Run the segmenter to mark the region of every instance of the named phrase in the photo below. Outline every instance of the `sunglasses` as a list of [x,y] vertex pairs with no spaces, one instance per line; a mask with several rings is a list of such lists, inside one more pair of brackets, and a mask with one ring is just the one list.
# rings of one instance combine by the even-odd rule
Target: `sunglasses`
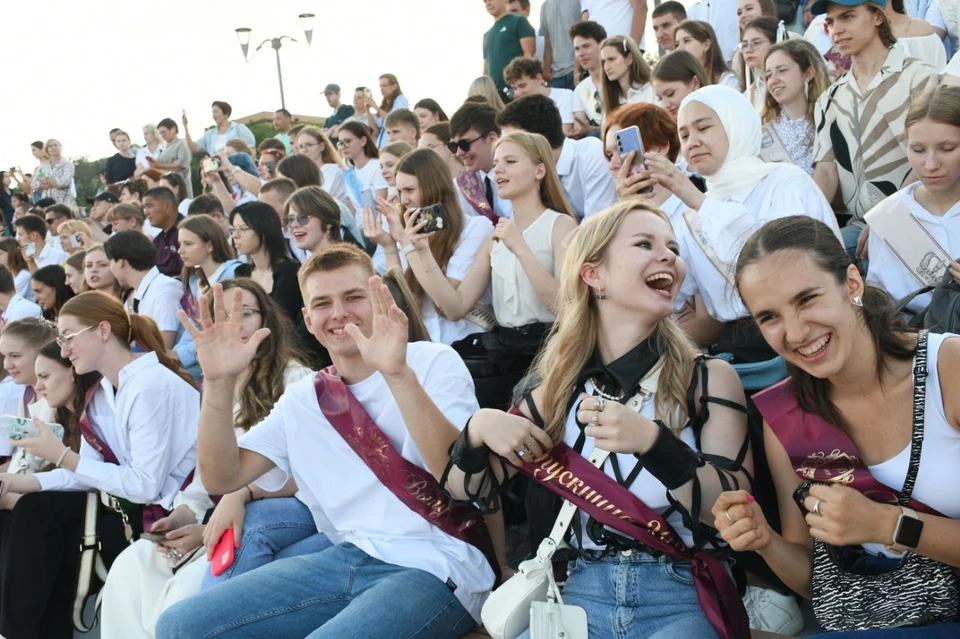
[[299,226],[304,227],[308,224],[311,216],[301,213],[296,215],[289,215],[286,220],[287,221],[287,225],[291,227],[295,224]]
[[447,143],[447,148],[452,154],[456,154],[458,149],[466,153],[470,152],[472,144],[484,137],[482,134],[471,140],[466,140],[462,139],[457,141],[451,141]]

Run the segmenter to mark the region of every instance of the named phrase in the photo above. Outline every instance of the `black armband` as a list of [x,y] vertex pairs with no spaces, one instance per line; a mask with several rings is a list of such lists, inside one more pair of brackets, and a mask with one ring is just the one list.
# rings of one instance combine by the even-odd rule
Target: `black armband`
[[703,464],[697,452],[679,438],[664,424],[660,420],[654,421],[659,427],[659,434],[654,444],[646,453],[635,455],[649,472],[670,490],[678,488],[695,477],[697,468]]
[[467,475],[480,473],[487,469],[490,453],[490,449],[485,445],[475,448],[469,446],[468,430],[469,424],[469,419],[460,435],[451,446],[449,450],[450,459],[453,464]]

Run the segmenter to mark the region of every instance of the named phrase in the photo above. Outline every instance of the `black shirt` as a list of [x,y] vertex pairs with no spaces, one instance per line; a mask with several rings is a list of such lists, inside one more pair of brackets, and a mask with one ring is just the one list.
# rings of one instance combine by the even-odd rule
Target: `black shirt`
[[105,171],[107,183],[112,184],[126,180],[132,176],[136,167],[135,157],[125,158],[118,153],[107,159]]

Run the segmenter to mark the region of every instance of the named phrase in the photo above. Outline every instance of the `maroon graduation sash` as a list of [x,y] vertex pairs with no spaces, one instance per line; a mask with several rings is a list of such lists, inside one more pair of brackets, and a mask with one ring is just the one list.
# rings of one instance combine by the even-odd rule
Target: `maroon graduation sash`
[[[79,422],[80,432],[89,445],[100,453],[104,461],[111,464],[120,465],[118,458],[105,441],[100,439],[93,428],[87,414],[87,408],[100,385],[99,382],[94,384],[88,389],[85,397],[83,410]],[[154,523],[160,519],[167,516],[170,512],[158,504],[142,505],[136,504],[140,509],[143,531],[150,531]],[[181,492],[192,482],[195,471],[191,471],[185,479],[181,487]]]
[[674,559],[690,561],[699,602],[708,620],[721,639],[741,639],[750,635],[749,624],[743,603],[732,578],[725,569],[717,554],[701,551],[695,552],[688,548],[665,519],[647,506],[632,493],[561,441],[542,456],[525,462],[520,470],[554,494],[572,502],[596,521]]
[[386,487],[408,508],[447,534],[480,550],[490,564],[499,583],[500,572],[493,545],[482,515],[471,505],[451,501],[440,489],[439,484],[433,475],[404,458],[391,444],[389,439],[345,385],[334,367],[331,366],[316,373],[314,385],[320,410],[335,430],[368,467],[382,484]]
[[488,218],[495,226],[498,221],[498,217],[487,200],[484,188],[475,171],[461,173],[456,180],[464,196],[478,214]]
[[[899,492],[877,481],[869,471],[853,441],[840,429],[830,424],[815,414],[804,412],[799,406],[795,386],[788,379],[754,396],[753,400],[763,417],[787,452],[797,476],[806,481],[840,484],[854,488],[874,501],[887,504],[898,504]],[[945,517],[941,513],[911,497],[909,508],[935,516]]]

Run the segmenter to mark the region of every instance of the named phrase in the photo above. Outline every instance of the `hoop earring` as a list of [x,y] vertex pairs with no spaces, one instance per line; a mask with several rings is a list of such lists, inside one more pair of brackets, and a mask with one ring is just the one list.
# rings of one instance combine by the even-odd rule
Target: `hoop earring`
[[853,305],[857,306],[862,308],[863,306],[862,296],[854,296],[851,301]]
[[605,300],[606,299],[606,295],[604,293],[604,287],[602,283],[601,283],[599,287],[598,292],[595,298],[599,301]]

